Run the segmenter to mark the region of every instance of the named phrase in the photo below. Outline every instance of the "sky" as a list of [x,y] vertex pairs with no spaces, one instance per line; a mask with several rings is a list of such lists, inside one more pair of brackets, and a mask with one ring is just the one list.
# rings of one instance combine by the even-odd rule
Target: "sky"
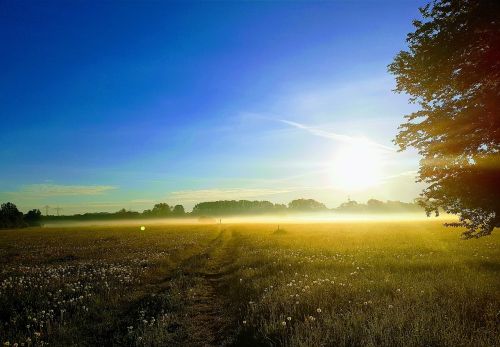
[[158,202],[183,205],[189,210],[197,202],[224,199],[268,200],[282,204],[296,198],[314,198],[333,208],[350,198],[365,202],[368,198],[409,201],[417,197],[422,186],[414,182],[419,158],[415,152],[396,152],[392,142],[404,115],[416,109],[405,96],[392,93],[395,83],[387,68],[397,52],[406,48],[406,34],[412,30],[411,20],[419,17],[418,7],[425,4],[421,1],[357,1],[321,2],[212,2],[112,1],[102,2],[80,1],[0,1],[0,202],[12,201],[22,210],[60,206],[63,214],[114,210],[123,208],[141,211]]

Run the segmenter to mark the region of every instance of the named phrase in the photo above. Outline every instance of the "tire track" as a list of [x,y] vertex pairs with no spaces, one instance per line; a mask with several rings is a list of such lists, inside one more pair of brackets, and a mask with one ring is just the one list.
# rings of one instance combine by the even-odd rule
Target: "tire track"
[[184,296],[183,310],[184,314],[180,323],[185,331],[185,340],[179,345],[188,346],[224,346],[231,345],[234,341],[233,333],[235,324],[234,319],[235,315],[222,290],[224,281],[232,272],[230,268],[237,254],[231,251],[231,233],[223,228],[216,238],[210,242],[205,251],[195,255],[186,260],[181,267],[182,275],[187,277],[192,284],[187,290]]

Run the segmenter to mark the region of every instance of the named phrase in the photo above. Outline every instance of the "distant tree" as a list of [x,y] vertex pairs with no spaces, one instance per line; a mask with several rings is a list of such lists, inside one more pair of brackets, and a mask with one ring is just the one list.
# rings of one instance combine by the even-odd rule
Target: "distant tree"
[[39,226],[40,224],[42,214],[41,214],[40,210],[36,209],[33,209],[29,211],[24,215],[24,219],[27,224],[31,226]]
[[297,199],[292,201],[287,205],[290,210],[307,212],[318,211],[322,211],[327,209],[325,205],[324,204],[312,199]]
[[172,214],[176,216],[181,216],[185,214],[185,210],[183,206],[184,205],[175,205],[172,211]]
[[192,211],[193,215],[206,216],[240,215],[259,214],[263,214],[276,212],[276,205],[268,201],[230,200],[222,200],[220,201],[202,202],[195,205]]
[[347,200],[349,201],[342,203],[341,204],[337,209],[337,210],[343,211],[347,211],[351,212],[354,210],[358,209],[360,206],[357,201],[349,199]]
[[422,212],[422,207],[414,202],[410,203],[407,203],[399,201],[388,201],[384,202],[376,199],[369,199],[366,204],[360,203],[354,200],[349,200],[343,203],[335,210],[339,212],[356,213],[386,213],[390,214],[397,213],[407,213]]
[[287,209],[287,205],[285,204],[274,204],[273,211],[276,212],[285,212]]
[[156,217],[166,217],[170,215],[172,211],[171,210],[170,206],[166,203],[157,203],[159,204],[155,204],[151,212],[152,212],[152,215]]
[[140,214],[139,212],[127,210],[124,208],[111,215],[111,218],[114,219],[135,218],[136,218],[140,216]]
[[2,204],[0,208],[0,228],[15,228],[24,227],[25,223],[23,219],[23,213],[18,210],[15,204],[8,202]]
[[452,223],[448,225],[467,227],[464,238],[478,237],[490,234],[495,226],[500,226],[500,25],[500,0],[438,0],[420,9],[423,19],[413,21],[415,31],[407,35],[409,50],[399,52],[387,69],[396,76],[396,92],[409,94],[411,102],[418,104],[421,109],[406,116],[406,122],[400,126],[400,131],[395,140],[402,151],[410,147],[416,148],[423,157],[420,163],[418,181],[427,183],[428,187],[423,191],[421,203],[425,208],[428,215],[433,212],[438,214],[438,208],[442,208],[445,212],[460,215],[460,223]]
[[379,208],[383,206],[384,204],[384,202],[376,199],[369,199],[367,202],[367,206],[373,208]]

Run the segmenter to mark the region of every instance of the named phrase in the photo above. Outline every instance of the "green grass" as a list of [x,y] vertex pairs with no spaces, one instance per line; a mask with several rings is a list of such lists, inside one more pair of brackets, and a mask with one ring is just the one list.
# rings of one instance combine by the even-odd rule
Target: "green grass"
[[10,230],[0,232],[0,341],[28,345],[80,346],[115,345],[137,346],[258,345],[303,346],[500,346],[500,234],[476,240],[461,241],[458,229],[446,229],[436,222],[344,222],[325,224],[284,225],[277,234],[276,226],[260,224],[151,226],[142,232],[136,227],[92,227]]

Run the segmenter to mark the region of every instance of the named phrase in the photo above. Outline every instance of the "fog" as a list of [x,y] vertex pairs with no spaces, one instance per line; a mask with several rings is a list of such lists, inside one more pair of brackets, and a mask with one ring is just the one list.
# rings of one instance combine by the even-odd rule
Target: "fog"
[[428,217],[423,213],[406,213],[366,214],[326,213],[324,214],[318,213],[312,214],[276,215],[235,216],[219,217],[167,218],[137,219],[110,220],[80,221],[53,221],[44,223],[43,227],[47,228],[56,227],[74,227],[107,226],[145,226],[172,225],[190,225],[239,224],[249,223],[250,224],[291,224],[344,223],[369,222],[408,221],[444,221],[457,220],[456,216],[448,215],[444,214],[438,217]]

